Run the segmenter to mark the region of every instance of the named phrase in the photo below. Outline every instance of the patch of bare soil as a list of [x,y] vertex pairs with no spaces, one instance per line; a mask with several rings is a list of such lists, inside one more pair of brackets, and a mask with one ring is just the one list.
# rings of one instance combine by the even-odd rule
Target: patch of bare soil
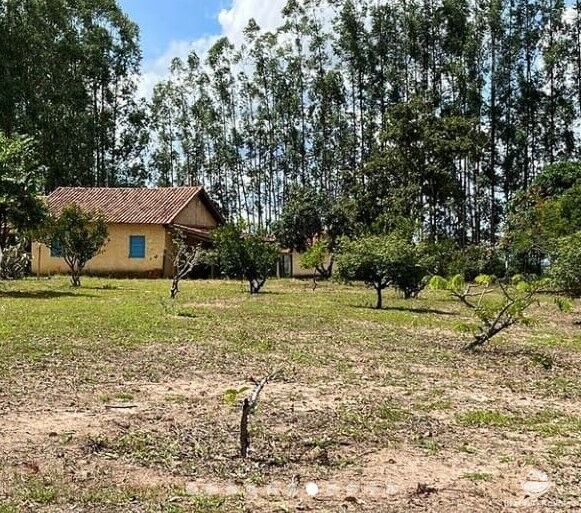
[[[159,501],[183,506],[183,511],[196,511],[188,501],[194,494],[239,496],[249,511],[374,511],[493,512],[521,510],[539,511],[576,511],[580,496],[578,446],[573,436],[528,431],[526,426],[471,426],[458,423],[458,414],[474,410],[542,411],[553,407],[573,416],[581,412],[578,398],[538,396],[530,384],[553,376],[524,366],[511,369],[474,356],[448,355],[445,343],[435,346],[444,359],[427,362],[421,350],[388,340],[385,347],[350,347],[344,351],[352,364],[347,381],[332,367],[289,368],[280,379],[266,386],[258,409],[251,420],[251,458],[243,463],[238,456],[239,401],[252,385],[246,377],[261,377],[266,362],[241,355],[220,355],[221,368],[209,372],[200,349],[184,347],[154,347],[140,353],[139,362],[132,353],[122,361],[103,358],[100,366],[90,360],[80,371],[60,368],[68,379],[53,378],[49,395],[37,394],[53,368],[28,379],[13,376],[11,385],[19,390],[0,418],[0,498],[26,504],[27,511],[164,511],[145,507],[149,497],[117,497],[118,506],[79,506],[79,495],[88,488],[156,490]],[[59,491],[55,498],[41,504],[25,490],[38,480]],[[523,381],[520,391],[497,385],[508,377]],[[240,511],[239,504],[224,503],[221,511]],[[229,400],[227,391],[241,391],[239,396]],[[558,365],[568,365],[565,357]]]

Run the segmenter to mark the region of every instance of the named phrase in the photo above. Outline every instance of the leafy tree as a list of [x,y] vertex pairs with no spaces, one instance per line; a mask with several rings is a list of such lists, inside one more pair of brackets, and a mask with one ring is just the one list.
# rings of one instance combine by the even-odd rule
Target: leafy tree
[[107,226],[103,216],[96,212],[89,212],[82,210],[78,205],[74,204],[63,209],[59,215],[50,217],[43,230],[42,240],[47,244],[58,248],[65,262],[69,266],[72,287],[81,287],[81,274],[87,263],[93,258],[98,255],[107,241],[108,235]]
[[556,241],[555,248],[551,255],[552,261],[548,274],[557,288],[565,292],[573,297],[581,297],[581,230],[575,234],[561,238]]
[[[287,206],[297,188],[311,190],[333,206],[339,197],[352,200],[356,233],[389,233],[410,217],[419,228],[415,236],[434,242],[450,238],[463,248],[485,242],[494,245],[503,234],[508,207],[520,190],[527,190],[544,167],[579,156],[581,134],[572,128],[581,120],[581,1],[566,3],[562,0],[523,0],[501,1],[429,0],[358,1],[292,0],[285,3],[281,26],[273,31],[263,30],[251,19],[240,45],[222,38],[211,48],[205,61],[192,53],[185,63],[172,62],[170,78],[158,88],[152,106],[152,171],[164,183],[203,183],[232,218],[269,231],[280,217],[286,217]],[[299,222],[320,224],[307,207]],[[289,230],[290,239],[304,232],[300,229]],[[298,245],[309,246],[302,235]],[[328,229],[326,220],[317,229]]]
[[506,272],[506,267],[500,250],[497,246],[486,243],[482,243],[477,245],[470,245],[464,248],[460,248],[450,254],[450,259],[448,263],[448,276],[461,275],[468,281],[471,282],[481,275],[505,276]]
[[[279,220],[275,227],[275,232],[278,242],[283,246],[303,253],[319,241],[324,241],[329,258],[318,261],[317,270],[323,278],[331,277],[334,263],[334,254],[340,237],[351,233],[351,221],[345,203],[339,200],[333,201],[311,187],[303,187],[293,189],[283,209]],[[329,264],[324,265],[327,259]]]
[[[484,345],[497,335],[518,323],[528,325],[531,321],[525,314],[528,308],[537,301],[536,296],[546,288],[548,282],[541,280],[526,282],[520,277],[514,277],[512,282],[508,284],[498,281],[493,276],[485,275],[478,276],[473,283],[466,283],[462,275],[457,275],[450,279],[446,279],[439,276],[433,277],[430,282],[431,288],[435,290],[446,290],[463,305],[471,311],[479,321],[475,331],[473,340],[464,347],[469,350],[474,350]],[[500,300],[496,297],[487,298],[497,292],[500,293]]]
[[49,192],[62,185],[109,186],[144,182],[143,150],[147,142],[147,119],[144,103],[135,98],[141,57],[138,27],[123,12],[115,0],[3,0],[0,4],[0,92],[0,129],[8,134],[21,133],[33,134],[38,144],[38,158],[46,167],[44,187]]
[[325,263],[329,256],[327,248],[329,246],[325,240],[318,240],[309,247],[301,256],[301,264],[303,268],[309,269],[313,269],[313,290],[317,289],[317,276],[320,275],[325,276]]
[[43,220],[45,213],[44,205],[39,199],[38,195],[41,188],[43,167],[39,165],[33,141],[29,137],[18,136],[8,137],[0,131],[0,265],[2,260],[2,254],[14,241],[17,236],[22,240],[27,232]]
[[573,234],[581,230],[581,163],[565,162],[546,167],[541,174],[537,176],[529,188],[518,195],[511,205],[507,225],[507,231],[504,244],[512,254],[517,270],[540,272],[541,261],[553,251],[558,238]]
[[250,293],[255,294],[259,293],[269,277],[275,272],[279,253],[276,244],[259,235],[244,233],[241,226],[230,224],[216,229],[212,234],[214,245],[213,257],[215,262],[226,277],[248,280]]
[[342,240],[337,261],[339,276],[346,280],[360,280],[374,288],[377,294],[376,309],[382,309],[382,291],[392,285],[403,293],[406,299],[417,296],[426,284],[425,278],[429,272],[426,268],[419,248],[404,238],[396,234],[384,236],[366,236],[353,240]]

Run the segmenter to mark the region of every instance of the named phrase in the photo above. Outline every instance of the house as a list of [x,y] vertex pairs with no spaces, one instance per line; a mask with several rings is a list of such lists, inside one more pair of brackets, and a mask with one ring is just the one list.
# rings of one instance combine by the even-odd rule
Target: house
[[[204,244],[209,244],[211,230],[224,223],[224,219],[202,187],[152,188],[91,188],[63,187],[55,190],[46,199],[50,213],[57,216],[65,207],[75,204],[84,210],[101,212],[108,225],[108,241],[100,254],[88,262],[85,272],[97,275],[108,275],[162,277],[170,276],[172,272],[172,230],[177,228],[183,231],[190,240]],[[50,248],[40,243],[34,243],[32,249],[32,272],[39,275],[63,274],[69,271],[58,247]]]

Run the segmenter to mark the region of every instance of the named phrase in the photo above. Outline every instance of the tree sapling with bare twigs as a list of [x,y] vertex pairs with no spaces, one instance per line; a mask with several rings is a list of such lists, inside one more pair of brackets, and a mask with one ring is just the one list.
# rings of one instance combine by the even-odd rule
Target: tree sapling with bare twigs
[[250,445],[249,422],[251,414],[254,413],[259,401],[261,393],[266,385],[277,377],[280,371],[275,371],[258,382],[254,380],[255,387],[251,395],[243,400],[242,405],[242,410],[240,426],[240,455],[244,460],[247,456]]
[[[474,350],[484,345],[495,336],[516,324],[530,325],[532,320],[524,315],[526,310],[537,301],[537,295],[543,292],[547,285],[547,280],[537,280],[530,283],[519,276],[514,276],[510,283],[504,283],[493,276],[483,275],[477,277],[474,283],[466,283],[461,274],[448,279],[437,276],[433,277],[430,282],[430,288],[437,290],[446,290],[477,317],[479,324],[475,331],[473,340],[464,347],[468,350]],[[491,297],[492,293],[496,293],[496,297]],[[498,300],[497,294],[501,294]]]
[[180,230],[176,230],[173,235],[173,241],[175,254],[173,260],[173,272],[172,285],[170,291],[170,295],[171,299],[175,299],[179,292],[179,287],[181,280],[186,278],[200,262],[201,254],[201,248],[199,244],[189,244],[186,235]]

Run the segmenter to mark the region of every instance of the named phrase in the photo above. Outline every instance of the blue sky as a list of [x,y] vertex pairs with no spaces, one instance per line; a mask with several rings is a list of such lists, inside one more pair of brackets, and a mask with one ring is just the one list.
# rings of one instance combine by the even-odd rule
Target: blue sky
[[226,0],[120,0],[120,4],[123,10],[140,26],[142,47],[144,60],[148,61],[159,57],[166,51],[171,41],[180,40],[195,40],[207,35],[220,33],[220,26],[218,20],[218,14],[226,5]]
[[175,57],[185,58],[192,49],[202,56],[219,37],[226,36],[237,45],[241,42],[243,31],[251,17],[255,19],[263,29],[271,30],[279,26],[281,19],[280,12],[287,0],[119,0],[121,7],[140,27],[143,54],[142,81],[139,94],[149,97],[155,84],[166,77],[171,60]]

